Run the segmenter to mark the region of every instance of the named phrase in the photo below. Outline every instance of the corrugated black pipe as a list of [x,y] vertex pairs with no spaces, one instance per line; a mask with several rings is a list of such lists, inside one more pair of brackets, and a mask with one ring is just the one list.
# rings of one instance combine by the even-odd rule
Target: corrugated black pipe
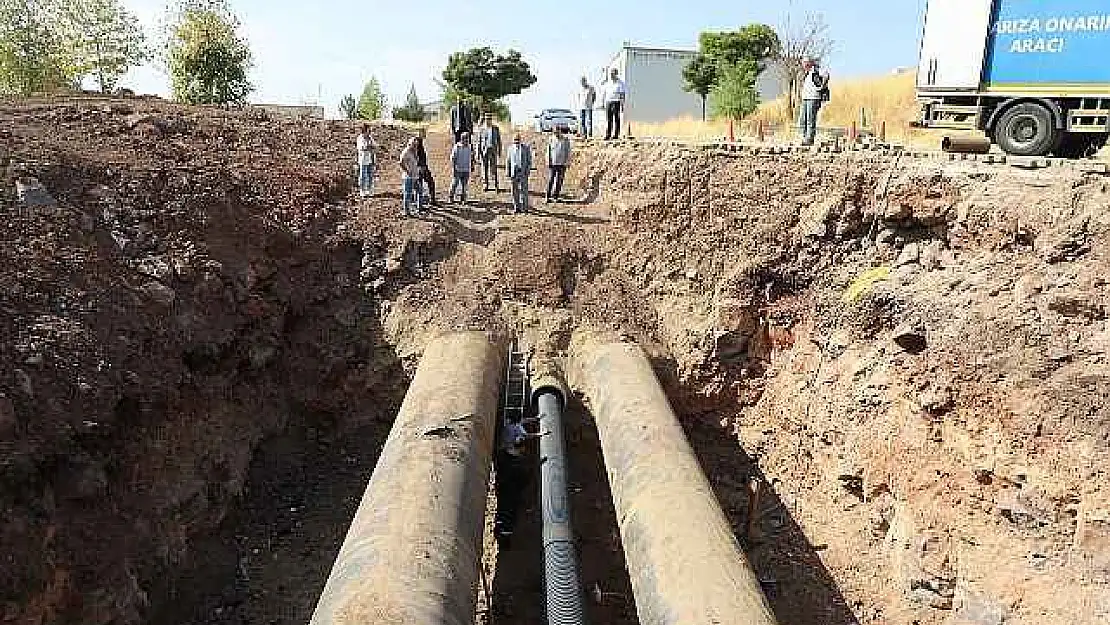
[[541,490],[543,521],[543,540],[545,571],[545,611],[548,625],[584,625],[587,621],[577,555],[573,537],[570,508],[567,492],[567,476],[568,466],[563,425],[563,411],[566,400],[566,390],[561,382],[553,378],[541,378],[533,381],[533,396],[538,412],[541,432],[546,434],[540,438]]

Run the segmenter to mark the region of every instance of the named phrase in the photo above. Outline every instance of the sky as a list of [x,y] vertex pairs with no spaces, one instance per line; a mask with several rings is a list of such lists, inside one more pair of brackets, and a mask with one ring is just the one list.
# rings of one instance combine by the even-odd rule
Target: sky
[[[367,80],[375,76],[382,84],[390,106],[400,106],[412,85],[424,102],[439,99],[438,79],[451,52],[482,46],[520,51],[539,81],[531,88],[508,99],[515,121],[527,118],[544,108],[569,106],[580,75],[596,76],[624,44],[695,49],[700,31],[735,29],[751,23],[781,24],[786,15],[823,14],[836,45],[826,64],[834,77],[857,77],[889,73],[896,68],[916,65],[925,0],[594,0],[571,0],[517,3],[488,0],[300,0],[230,0],[254,56],[252,102],[286,104],[323,104],[330,118],[338,115],[338,102],[345,93],[358,94]],[[169,79],[157,63],[133,69],[120,84],[141,93],[169,95]],[[154,38],[166,9],[166,0],[123,0]]]

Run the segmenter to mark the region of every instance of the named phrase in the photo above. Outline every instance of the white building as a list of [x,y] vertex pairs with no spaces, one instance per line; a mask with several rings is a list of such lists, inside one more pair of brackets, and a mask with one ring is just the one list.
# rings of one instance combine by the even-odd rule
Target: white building
[[[589,77],[598,89],[600,99],[601,86],[613,68],[618,70],[628,89],[624,122],[655,123],[683,117],[700,119],[702,112],[701,96],[683,90],[683,69],[699,53],[694,50],[643,47],[626,44],[597,76]],[[772,100],[783,94],[784,88],[774,72],[770,69],[759,76],[757,87],[761,102]],[[599,119],[595,111],[595,132],[600,127],[604,133],[604,111]],[[598,102],[599,110],[604,103]]]

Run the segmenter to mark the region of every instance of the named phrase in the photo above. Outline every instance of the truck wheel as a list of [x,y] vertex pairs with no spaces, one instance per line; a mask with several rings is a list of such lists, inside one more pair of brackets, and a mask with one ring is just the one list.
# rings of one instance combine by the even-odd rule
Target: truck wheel
[[995,141],[1006,153],[1019,156],[1042,156],[1055,149],[1058,136],[1051,112],[1042,105],[1030,102],[1016,105],[1005,111],[995,125],[994,134]]

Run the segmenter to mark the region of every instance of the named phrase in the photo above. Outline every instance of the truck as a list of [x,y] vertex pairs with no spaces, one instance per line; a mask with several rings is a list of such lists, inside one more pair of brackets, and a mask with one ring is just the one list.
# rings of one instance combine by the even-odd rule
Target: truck
[[980,131],[1009,155],[1085,158],[1105,146],[1110,135],[1110,3],[1103,0],[928,0],[917,77],[917,98],[921,106],[920,127]]

